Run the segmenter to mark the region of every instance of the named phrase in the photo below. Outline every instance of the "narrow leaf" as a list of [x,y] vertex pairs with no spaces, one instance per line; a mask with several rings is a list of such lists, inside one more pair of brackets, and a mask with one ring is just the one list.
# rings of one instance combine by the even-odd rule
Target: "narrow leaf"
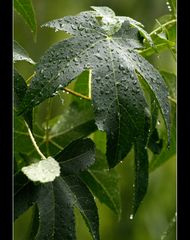
[[81,174],[82,178],[92,191],[97,198],[103,203],[107,205],[113,212],[117,214],[118,218],[120,217],[121,211],[120,194],[119,187],[118,182],[119,184],[119,178],[116,171],[113,169],[109,170],[106,160],[105,155],[103,154],[98,150],[97,149],[96,156],[96,162],[86,171]]
[[55,157],[56,159],[59,163],[61,167],[61,172],[67,174],[77,174],[81,171],[82,171],[86,170],[89,166],[93,164],[95,160],[95,146],[91,139],[80,139],[73,142],[69,145],[61,152]]
[[149,168],[148,163],[148,156],[147,151],[144,146],[140,141],[138,142],[136,142],[135,145],[135,178],[134,193],[133,212],[133,216],[135,215],[137,210],[145,195],[147,191],[148,183]]
[[31,0],[14,0],[14,9],[23,17],[25,21],[29,26],[31,30],[35,35],[36,33],[37,27],[36,23],[36,19],[34,10]]
[[64,179],[67,183],[75,197],[76,201],[76,205],[79,209],[91,233],[94,240],[99,240],[99,224],[98,213],[97,209],[93,196],[83,182],[78,177],[69,175],[70,176],[64,177]]
[[[17,110],[22,101],[27,90],[27,86],[25,81],[21,75],[14,69],[14,100],[14,104],[15,110]],[[32,110],[26,112],[23,116],[26,122],[27,122],[31,129],[32,129]]]

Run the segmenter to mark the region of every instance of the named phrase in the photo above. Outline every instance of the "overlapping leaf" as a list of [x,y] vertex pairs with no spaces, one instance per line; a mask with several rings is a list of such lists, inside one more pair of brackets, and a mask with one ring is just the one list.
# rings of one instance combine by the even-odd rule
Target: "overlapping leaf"
[[92,141],[88,139],[83,140],[81,139],[74,142],[57,155],[55,158],[59,163],[61,168],[61,176],[56,178],[53,182],[35,185],[31,182],[27,180],[25,176],[20,173],[16,175],[15,182],[15,218],[16,218],[35,203],[37,204],[39,213],[39,226],[35,238],[40,240],[51,239],[59,240],[66,239],[76,239],[75,232],[75,226],[73,208],[74,206],[78,207],[85,220],[94,240],[99,240],[99,225],[97,209],[93,197],[88,189],[78,175],[82,171],[95,162],[95,156],[94,145]]
[[[140,83],[139,84],[137,73],[141,75],[149,90],[153,95],[162,114],[166,125],[168,135],[169,137],[169,106],[167,97],[168,93],[163,79],[157,70],[147,61],[137,53],[137,49],[142,48],[143,46],[139,37],[139,32],[143,33],[139,28],[139,24],[132,23],[130,19],[123,19],[120,23],[116,22],[115,28],[113,28],[114,21],[109,20],[107,15],[105,16],[105,8],[102,8],[103,13],[100,14],[101,8],[94,8],[96,11],[83,12],[76,16],[65,17],[46,24],[48,26],[60,30],[66,31],[74,36],[56,44],[49,49],[41,59],[36,69],[36,75],[33,79],[20,108],[20,113],[24,113],[44,100],[54,95],[56,91],[65,87],[77,76],[86,69],[92,69],[92,99],[97,129],[107,132],[107,156],[109,167],[113,167],[127,155],[133,144],[135,144],[136,154],[136,164],[144,167],[137,170],[136,191],[136,205],[135,210],[142,199],[147,187],[148,169],[146,150],[145,150],[148,137],[147,118],[147,104]],[[97,14],[108,20],[105,28],[104,20],[100,24]],[[144,179],[144,184],[143,191],[137,186],[142,184],[142,179]],[[111,15],[111,10],[108,11]]]

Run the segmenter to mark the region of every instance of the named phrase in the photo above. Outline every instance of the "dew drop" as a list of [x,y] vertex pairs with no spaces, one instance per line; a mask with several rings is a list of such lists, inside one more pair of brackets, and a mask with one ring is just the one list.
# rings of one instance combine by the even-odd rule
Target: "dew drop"
[[120,70],[124,70],[125,69],[123,65],[121,64],[120,63],[119,68]]
[[134,217],[132,213],[130,216],[130,220],[133,220],[133,216]]

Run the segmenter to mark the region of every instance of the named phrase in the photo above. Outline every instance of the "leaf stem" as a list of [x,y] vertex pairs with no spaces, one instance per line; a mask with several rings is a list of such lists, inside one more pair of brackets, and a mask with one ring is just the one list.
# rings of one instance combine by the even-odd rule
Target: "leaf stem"
[[174,20],[171,20],[167,22],[164,24],[162,24],[162,25],[151,32],[150,35],[151,37],[154,33],[155,34],[163,29],[163,27],[167,27],[168,25],[176,23],[176,19],[172,19]]
[[28,85],[31,80],[36,74],[35,70],[34,72],[26,81],[26,82]]
[[92,75],[92,69],[89,69],[89,78],[88,87],[89,93],[88,91],[88,96],[91,100],[91,89]]
[[65,87],[64,90],[65,91],[70,93],[78,97],[80,97],[87,100],[91,100],[91,97],[88,97],[79,93]]
[[46,158],[40,150],[37,144],[31,131],[27,123],[25,122],[29,135],[32,142],[36,150],[41,157],[42,159],[46,159]]
[[173,97],[168,96],[168,99],[176,104],[177,104],[177,103],[176,99],[172,98]]

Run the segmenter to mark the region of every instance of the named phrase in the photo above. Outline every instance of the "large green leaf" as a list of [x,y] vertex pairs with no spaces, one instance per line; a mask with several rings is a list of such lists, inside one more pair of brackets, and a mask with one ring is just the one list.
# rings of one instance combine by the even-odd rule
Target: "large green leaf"
[[88,170],[83,172],[82,174],[82,178],[89,187],[93,192],[94,194],[100,201],[101,202],[105,204],[120,217],[121,212],[120,193],[118,184],[119,178],[116,171],[113,169],[109,170],[108,167],[105,156],[101,151],[97,150],[96,151],[96,161]]
[[15,201],[14,205],[15,213],[15,218],[16,218],[29,208],[32,204],[36,203],[39,211],[39,226],[35,238],[40,240],[51,239],[59,240],[66,239],[76,239],[75,232],[75,226],[73,208],[74,206],[78,207],[85,220],[94,240],[99,240],[99,223],[97,209],[92,195],[84,183],[80,179],[78,174],[89,166],[95,162],[95,150],[93,142],[89,139],[81,139],[74,142],[57,155],[55,158],[59,163],[61,168],[61,176],[58,177],[52,182],[41,184],[34,184],[26,179],[26,177],[19,173],[15,176]]
[[14,62],[18,61],[22,61],[24,60],[32,64],[36,64],[35,63],[29,56],[25,49],[22,47],[14,40],[14,44],[13,55],[13,60]]
[[36,33],[37,28],[35,14],[31,0],[14,0],[14,9],[23,17],[25,21],[29,26],[31,30],[35,35]]
[[[107,158],[110,169],[115,166],[129,153],[133,144],[135,145],[136,173],[134,207],[134,213],[135,213],[146,192],[148,181],[148,165],[146,148],[150,129],[147,126],[149,115],[148,107],[141,84],[146,84],[149,92],[153,97],[163,117],[167,130],[167,138],[170,134],[169,127],[169,118],[170,112],[168,100],[168,92],[164,80],[160,74],[150,63],[137,53],[137,49],[142,48],[142,36],[147,39],[148,34],[142,33],[142,27],[130,19],[122,17],[110,17],[111,10],[93,7],[96,11],[83,12],[76,16],[65,17],[46,24],[46,26],[65,31],[75,36],[56,44],[49,49],[41,59],[36,68],[36,74],[31,83],[20,108],[20,113],[26,112],[46,99],[56,94],[59,89],[63,89],[74,79],[84,71],[88,69],[91,74],[92,101],[95,115],[96,124],[99,130],[107,132]],[[143,79],[140,84],[138,74]]]
[[107,156],[110,167],[113,167],[126,156],[135,140],[141,134],[145,120],[145,109],[147,105],[137,77],[136,72],[142,75],[147,83],[151,92],[153,92],[164,118],[168,129],[169,122],[169,106],[167,98],[168,94],[163,79],[157,70],[147,61],[135,51],[142,46],[139,37],[139,30],[132,25],[128,19],[120,24],[120,29],[110,36],[110,29],[105,30],[98,22],[97,18],[97,12],[91,11],[87,12],[83,12],[76,16],[67,17],[45,24],[58,30],[63,30],[75,36],[58,43],[50,48],[41,59],[36,69],[36,75],[33,79],[20,109],[20,113],[28,110],[54,94],[57,90],[66,86],[78,75],[86,69],[92,69],[92,98],[96,121],[98,128],[107,132],[108,143],[107,144]]

